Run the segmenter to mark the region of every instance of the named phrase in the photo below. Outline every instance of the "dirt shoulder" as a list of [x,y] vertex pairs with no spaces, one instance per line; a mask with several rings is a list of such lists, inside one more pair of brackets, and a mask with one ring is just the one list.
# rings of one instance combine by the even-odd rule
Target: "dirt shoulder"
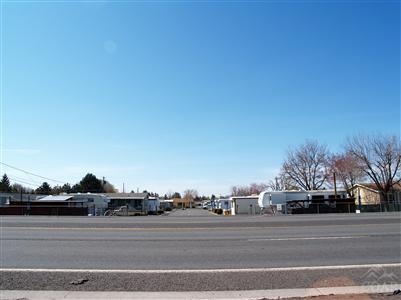
[[[280,298],[280,300],[377,300],[381,299],[394,300],[400,300],[401,298],[401,293],[396,295],[392,293],[381,293],[377,294],[355,294],[333,295],[316,296],[304,297],[284,298]],[[261,299],[259,300],[263,300],[265,299]]]

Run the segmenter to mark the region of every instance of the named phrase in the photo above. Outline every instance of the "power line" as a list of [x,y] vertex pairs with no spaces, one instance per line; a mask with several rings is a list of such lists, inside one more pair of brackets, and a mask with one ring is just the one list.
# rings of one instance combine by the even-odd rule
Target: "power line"
[[39,175],[33,173],[16,167],[12,166],[2,162],[0,162],[0,164],[1,164],[8,167],[25,173],[31,175],[44,179],[60,183],[64,184],[66,183],[58,180],[57,180],[49,178]]
[[15,182],[23,184],[25,184],[36,187],[39,187],[40,185],[27,182],[27,181],[15,179],[15,178],[10,177],[8,178]]
[[13,180],[15,180],[24,181],[32,183],[32,184],[40,186],[42,183],[37,181],[37,180],[30,178],[32,177],[26,178],[17,176],[14,174],[7,174],[8,178],[12,179],[11,178],[12,176]]

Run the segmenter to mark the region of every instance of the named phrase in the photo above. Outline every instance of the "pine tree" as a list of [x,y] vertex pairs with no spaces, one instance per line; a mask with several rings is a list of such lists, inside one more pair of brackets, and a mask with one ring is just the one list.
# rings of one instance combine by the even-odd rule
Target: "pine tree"
[[47,195],[51,194],[52,190],[51,186],[46,182],[43,182],[42,185],[35,190],[36,194],[40,194]]
[[4,174],[0,183],[0,191],[3,192],[11,192],[11,187],[9,179],[7,175],[8,174]]

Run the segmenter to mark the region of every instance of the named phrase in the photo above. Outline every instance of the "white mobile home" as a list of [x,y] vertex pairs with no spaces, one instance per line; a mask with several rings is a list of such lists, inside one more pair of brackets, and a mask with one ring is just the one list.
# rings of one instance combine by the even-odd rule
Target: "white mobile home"
[[88,214],[94,216],[99,216],[103,215],[108,206],[109,199],[103,195],[99,194],[85,193],[78,193],[74,194],[64,194],[53,196],[52,195],[41,198],[34,202],[68,202],[70,207],[88,207]]
[[[352,203],[352,199],[347,198],[347,192],[343,189],[336,190],[322,190],[300,191],[263,191],[258,198],[258,204],[263,209],[273,208],[276,212],[278,207],[282,208],[283,213],[286,213],[289,206],[299,208],[307,209],[311,206],[316,206],[317,211],[315,212],[319,213],[319,207],[324,208],[325,206],[335,208],[337,204],[340,205],[347,205]],[[348,206],[348,211],[351,209]]]

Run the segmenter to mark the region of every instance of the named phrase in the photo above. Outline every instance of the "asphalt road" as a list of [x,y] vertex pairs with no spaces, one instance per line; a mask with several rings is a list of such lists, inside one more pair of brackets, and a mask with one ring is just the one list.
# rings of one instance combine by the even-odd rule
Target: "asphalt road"
[[[0,224],[2,274],[0,284],[0,289],[40,289],[127,290],[148,291],[266,289],[320,286],[390,283],[401,283],[400,214],[369,214],[278,216],[216,216],[200,209],[176,211],[166,216],[128,217],[1,217]],[[75,279],[84,278],[89,280],[81,285],[69,284]]]

